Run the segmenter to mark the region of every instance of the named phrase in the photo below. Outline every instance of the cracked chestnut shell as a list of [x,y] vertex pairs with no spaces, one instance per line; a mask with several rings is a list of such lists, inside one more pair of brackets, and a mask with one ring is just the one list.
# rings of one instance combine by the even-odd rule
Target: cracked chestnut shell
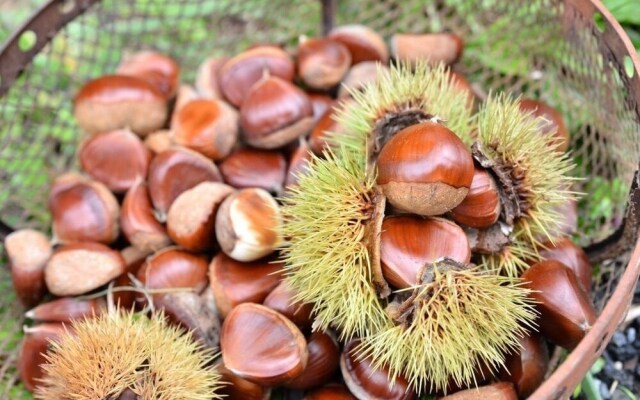
[[481,167],[476,165],[474,169],[473,177],[468,194],[460,204],[453,209],[450,213],[451,218],[456,222],[467,226],[479,229],[487,228],[497,222],[500,215],[501,209],[500,195],[495,180],[488,171]]
[[276,386],[299,376],[307,365],[308,353],[306,340],[296,325],[277,312],[259,304],[245,303],[239,305],[232,310],[223,323],[221,337],[221,348],[224,365],[234,374],[258,384],[268,386]]
[[596,311],[589,297],[582,288],[574,272],[568,267],[558,261],[552,260],[546,260],[535,264],[523,273],[521,277],[525,287],[532,290],[530,297],[537,302],[536,307],[540,314],[538,321],[540,333],[552,342],[569,350],[574,349],[584,337],[596,321]]
[[443,214],[460,204],[468,194],[474,174],[474,164],[470,151],[454,133],[439,123],[425,122],[407,127],[394,135],[383,147],[378,156],[377,163],[378,171],[377,182],[390,203],[396,208],[408,212],[427,216]]

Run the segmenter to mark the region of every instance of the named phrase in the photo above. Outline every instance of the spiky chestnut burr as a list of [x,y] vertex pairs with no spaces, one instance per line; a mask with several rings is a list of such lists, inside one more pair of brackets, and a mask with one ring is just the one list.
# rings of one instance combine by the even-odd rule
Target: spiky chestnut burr
[[219,375],[210,364],[213,358],[212,350],[204,348],[191,339],[191,333],[184,335],[179,328],[168,326],[162,313],[155,313],[150,317],[128,312],[112,311],[97,318],[79,321],[73,324],[74,333],[64,332],[57,341],[52,342],[50,351],[46,356],[47,362],[43,367],[45,374],[35,393],[37,399],[66,399],[79,398],[108,399],[117,398],[125,392],[134,392],[140,399],[147,400],[157,399],[162,400],[185,399],[200,400],[221,398],[215,393],[221,385]]

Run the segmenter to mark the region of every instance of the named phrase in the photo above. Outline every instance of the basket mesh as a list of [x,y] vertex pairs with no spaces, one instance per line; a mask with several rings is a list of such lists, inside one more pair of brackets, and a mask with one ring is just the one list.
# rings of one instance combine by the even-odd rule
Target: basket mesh
[[[633,72],[631,60],[616,60],[614,52],[603,43],[603,17],[579,11],[586,1],[534,0],[529,1],[501,0],[354,0],[337,2],[336,24],[363,23],[388,36],[396,32],[423,32],[453,30],[466,39],[465,53],[457,68],[467,76],[481,96],[493,91],[506,91],[544,100],[562,111],[572,135],[572,150],[577,166],[575,175],[585,179],[575,188],[587,194],[581,202],[578,241],[585,244],[607,237],[621,222],[631,178],[640,157],[640,110],[634,100],[630,82]],[[234,54],[254,43],[278,43],[294,49],[299,35],[316,36],[321,34],[321,3],[316,0],[295,1],[281,0],[143,0],[127,1],[105,0],[91,7],[57,33],[0,100],[0,216],[13,226],[49,229],[46,202],[48,187],[54,176],[77,165],[73,154],[80,134],[73,120],[70,99],[83,82],[93,77],[112,72],[124,54],[142,49],[155,49],[170,54],[181,62],[184,82],[192,82],[199,63],[208,56]],[[0,393],[0,398],[20,398],[14,369],[16,336],[22,325],[19,307],[13,304],[6,268],[0,268]],[[621,259],[601,267],[605,278],[598,283],[603,304],[627,261],[622,254]],[[73,0],[59,1],[61,7],[72,7]]]

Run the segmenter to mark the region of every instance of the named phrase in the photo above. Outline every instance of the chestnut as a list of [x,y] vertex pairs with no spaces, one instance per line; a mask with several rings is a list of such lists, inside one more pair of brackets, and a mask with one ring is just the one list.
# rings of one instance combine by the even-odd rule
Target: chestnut
[[297,71],[300,78],[308,87],[318,90],[328,90],[339,84],[351,65],[351,55],[346,46],[339,42],[334,40],[324,38],[312,39],[303,38],[298,46],[297,53]]
[[321,155],[325,149],[331,147],[331,142],[328,140],[331,134],[341,134],[345,132],[343,126],[336,121],[338,109],[336,108],[329,108],[314,127],[309,137],[309,146],[313,153],[317,155]]
[[135,247],[142,251],[155,251],[163,248],[169,245],[171,241],[164,226],[156,220],[147,185],[142,181],[138,181],[133,187],[128,190],[123,200],[120,218],[120,223],[123,232],[128,241]]
[[57,178],[54,182],[49,195],[48,204],[52,219],[52,228],[55,240],[64,243],[82,241],[89,241],[107,244],[111,243],[117,238],[119,231],[119,206],[115,197],[104,184],[70,173]]
[[473,88],[467,79],[461,74],[453,71],[449,71],[453,85],[453,89],[467,94],[467,104],[469,109],[473,111],[475,104],[476,100],[476,96],[475,92]]
[[221,334],[221,349],[224,365],[234,374],[258,384],[268,386],[276,386],[299,376],[307,365],[308,355],[307,344],[303,335],[293,323],[277,312],[259,304],[245,303],[237,306],[233,309],[224,321]]
[[425,122],[410,126],[395,134],[383,147],[379,153],[377,163],[378,171],[377,182],[390,203],[399,210],[422,215],[440,215],[454,208],[464,200],[469,191],[474,176],[474,163],[469,149],[453,132],[437,122]]
[[146,288],[153,289],[178,288],[190,288],[197,293],[201,293],[208,285],[207,270],[207,261],[205,257],[192,254],[177,248],[166,248],[156,253],[147,259],[146,263],[138,270],[137,277]]
[[522,99],[519,104],[521,109],[525,111],[531,112],[533,116],[538,117],[541,134],[546,135],[553,136],[553,149],[559,152],[564,152],[568,149],[570,141],[570,137],[563,118],[560,112],[540,100],[526,99]]
[[216,236],[223,252],[232,258],[239,261],[253,261],[268,255],[274,251],[280,242],[277,230],[281,223],[281,213],[278,204],[272,196],[263,189],[254,188],[240,190],[226,198],[219,209],[216,218]]
[[596,321],[596,312],[590,298],[582,288],[574,272],[559,261],[547,260],[535,264],[523,273],[521,277],[525,287],[532,290],[531,297],[537,303],[536,307],[540,314],[538,322],[540,333],[555,344],[570,350],[576,347]]
[[215,249],[217,245],[215,238],[215,220],[218,209],[223,200],[234,191],[230,186],[216,182],[203,182],[180,194],[172,204],[167,215],[167,231],[173,241],[187,250],[197,252]]
[[402,34],[398,33],[393,35],[390,41],[391,52],[396,61],[405,62],[413,66],[419,61],[424,61],[434,65],[441,63],[448,65],[453,64],[459,60],[462,54],[464,44],[462,38],[453,33],[444,32],[442,33],[416,34]]
[[319,386],[329,382],[337,369],[338,369],[340,357],[340,349],[337,341],[332,335],[317,331],[312,333],[308,339],[307,346],[309,355],[307,365],[301,374],[284,385],[293,389],[307,389]]
[[25,335],[21,343],[17,363],[17,367],[21,380],[24,385],[30,392],[34,391],[45,374],[42,366],[47,362],[45,354],[49,350],[50,342],[56,340],[67,331],[65,327],[62,323],[46,323],[30,327],[25,327],[24,330]]
[[311,304],[306,303],[302,303],[295,301],[295,292],[286,281],[282,281],[270,292],[264,300],[263,305],[281,313],[288,318],[303,330],[311,327],[313,321],[311,315],[313,307]]
[[296,185],[299,177],[305,173],[308,164],[312,158],[312,153],[307,141],[303,138],[301,138],[297,147],[292,152],[289,159],[289,164],[286,175],[285,184],[285,188],[290,188]]
[[216,161],[222,160],[229,154],[236,143],[238,135],[238,114],[236,110],[222,101],[214,99],[196,99],[187,103],[177,111],[172,121],[172,127],[173,139],[176,144],[192,149]]
[[312,105],[313,113],[313,120],[314,126],[329,108],[333,107],[334,101],[331,97],[324,94],[314,93],[307,93]]
[[83,300],[73,297],[62,297],[39,305],[29,310],[25,313],[25,317],[34,320],[44,322],[70,322],[74,320],[94,317],[99,315],[106,311],[106,301],[102,298]]
[[151,151],[145,147],[139,137],[128,130],[124,129],[94,135],[85,140],[80,146],[78,152],[78,157],[81,167],[89,176],[105,185],[111,190],[118,193],[125,192],[138,180],[146,178],[152,155]]
[[295,67],[292,59],[285,51],[275,46],[267,46],[254,47],[228,60],[220,69],[218,73],[218,80],[221,91],[226,99],[234,106],[239,107],[248,95],[252,87],[262,78],[265,71],[266,70],[270,76],[277,77],[290,82],[293,80],[295,73]]
[[182,84],[179,88],[177,93],[176,98],[174,103],[169,125],[174,126],[178,114],[184,106],[192,101],[196,100],[201,99],[201,95],[197,92],[195,88],[191,86],[186,84]]
[[96,133],[128,128],[140,136],[144,136],[161,128],[167,119],[168,113],[166,98],[165,94],[148,82],[137,77],[117,75],[109,75],[90,81],[83,86],[74,98],[73,112],[76,120],[81,129],[89,133]]
[[398,217],[388,217],[383,220],[380,241],[380,259],[383,276],[393,286],[397,288],[407,288],[419,284],[419,277],[422,273],[423,268],[426,264],[435,263],[439,260],[446,257],[462,264],[470,263],[471,251],[465,233],[459,226],[452,222],[441,218],[431,218],[423,219],[412,216],[400,216]]
[[349,93],[356,91],[361,91],[366,85],[371,84],[379,80],[383,76],[389,74],[389,69],[387,65],[374,62],[362,62],[352,67],[344,78],[338,92],[337,99],[343,99],[350,98],[351,94]]
[[144,145],[155,154],[158,154],[171,148],[174,144],[172,135],[169,130],[160,130],[146,136],[144,140]]
[[332,383],[311,391],[306,394],[303,400],[355,400],[356,398],[349,392],[345,386],[340,384]]
[[287,167],[287,163],[282,153],[278,151],[247,148],[242,148],[234,151],[218,166],[225,182],[236,188],[261,188],[275,194],[279,194],[283,188]]
[[450,211],[450,215],[453,220],[460,224],[479,229],[487,228],[497,222],[501,212],[501,206],[499,190],[495,180],[489,172],[480,166],[475,165],[472,181],[467,195],[460,204]]
[[500,379],[504,381],[513,383],[517,391],[520,398],[527,398],[543,383],[549,364],[549,355],[546,343],[542,337],[535,333],[523,336],[519,342],[519,349],[513,353],[506,355],[504,365],[500,372]]
[[216,370],[221,376],[221,381],[228,383],[215,392],[228,400],[268,400],[271,396],[271,389],[242,378],[236,375],[227,369],[221,361],[216,364]]
[[407,380],[403,376],[398,376],[393,384],[389,379],[389,372],[385,368],[379,369],[374,368],[370,358],[362,358],[357,355],[355,350],[359,343],[359,340],[352,340],[344,346],[340,359],[340,367],[343,379],[350,392],[359,400],[389,400],[393,399],[402,400],[408,400],[417,398],[416,393],[410,388]]
[[27,307],[31,307],[39,303],[46,293],[46,288],[44,276],[44,269],[53,252],[52,246],[49,240],[43,233],[30,229],[23,229],[12,232],[5,238],[4,245],[10,266],[13,285],[16,295],[23,305]]
[[47,263],[45,269],[45,280],[48,288],[51,293],[58,296],[70,296],[83,294],[102,286],[123,273],[125,269],[125,262],[120,253],[102,244],[96,243],[84,242],[64,245],[56,250]]
[[518,398],[513,386],[511,383],[499,382],[500,383],[495,383],[485,386],[464,390],[448,396],[441,397],[440,400],[475,400],[479,399],[492,400],[517,400]]
[[202,97],[212,99],[222,99],[223,96],[218,79],[218,75],[223,65],[229,60],[224,57],[209,57],[201,63],[198,69],[195,83],[195,87],[197,91]]
[[287,144],[310,131],[313,123],[313,109],[307,94],[289,82],[274,76],[266,76],[252,87],[240,108],[240,124],[244,138],[248,144],[254,147],[269,149],[281,147]]
[[352,64],[357,64],[366,61],[378,61],[385,65],[389,59],[389,52],[383,38],[377,33],[370,28],[362,25],[344,25],[333,28],[329,33],[327,37],[345,45],[351,54],[351,60]]
[[219,253],[214,257],[209,266],[209,279],[220,317],[225,318],[234,307],[240,304],[252,302],[261,303],[274,288],[278,286],[281,279],[282,263],[274,263],[271,259],[249,262],[242,262],[234,260],[223,253]]
[[572,270],[575,274],[582,288],[587,294],[591,293],[592,277],[592,268],[587,255],[583,249],[574,243],[568,238],[561,238],[551,242],[544,243],[539,250],[539,254],[543,259],[559,261]]
[[155,156],[150,165],[148,179],[149,193],[159,221],[164,222],[166,218],[166,214],[174,200],[183,192],[204,181],[217,182],[222,182],[222,178],[216,165],[209,159],[197,152],[182,147],[174,147]]
[[180,68],[177,62],[172,58],[164,54],[152,51],[142,51],[125,56],[117,68],[116,73],[119,75],[126,75],[140,78],[150,83],[163,93],[167,99],[174,97],[178,87],[180,75]]

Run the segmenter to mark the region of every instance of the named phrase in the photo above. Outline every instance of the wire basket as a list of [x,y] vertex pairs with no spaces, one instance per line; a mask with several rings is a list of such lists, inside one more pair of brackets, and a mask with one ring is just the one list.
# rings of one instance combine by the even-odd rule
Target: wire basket
[[[588,250],[599,271],[593,293],[601,315],[590,333],[532,397],[538,399],[566,399],[604,348],[630,302],[640,270],[640,246],[637,242],[640,199],[636,171],[640,157],[640,61],[621,28],[598,0],[303,0],[292,2],[288,0],[129,0],[50,0],[10,39],[0,53],[0,228],[29,227],[48,229],[49,223],[46,201],[49,183],[63,171],[76,168],[75,149],[81,134],[72,117],[72,96],[87,79],[112,72],[124,55],[144,48],[166,52],[180,61],[186,82],[192,82],[199,63],[207,57],[236,54],[254,43],[277,43],[292,51],[300,35],[320,36],[334,25],[357,23],[368,25],[387,37],[396,32],[454,31],[466,39],[465,53],[456,68],[465,74],[481,97],[491,91],[506,91],[544,100],[561,111],[570,130],[572,154],[577,165],[575,175],[584,179],[575,188],[587,194],[580,203],[579,231],[574,238]],[[9,272],[3,265],[0,274],[0,398],[22,399],[15,368],[16,348],[22,327],[21,310],[11,295]]]

